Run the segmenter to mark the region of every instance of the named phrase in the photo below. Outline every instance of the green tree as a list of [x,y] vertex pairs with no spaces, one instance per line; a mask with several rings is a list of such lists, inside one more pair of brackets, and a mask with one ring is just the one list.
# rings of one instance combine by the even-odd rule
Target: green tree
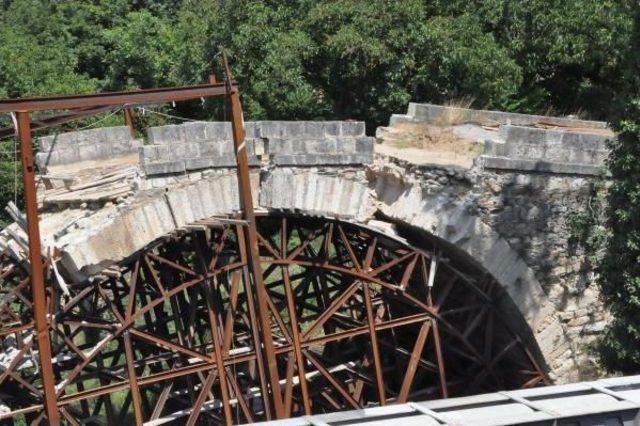
[[620,99],[626,101],[624,110],[618,111],[620,118],[616,120],[616,129],[619,135],[612,143],[608,164],[612,179],[612,184],[608,194],[607,220],[606,227],[609,232],[604,249],[604,255],[599,268],[600,285],[604,299],[612,314],[613,318],[601,345],[602,358],[606,367],[612,371],[637,374],[640,370],[640,158],[640,60],[635,54],[640,48],[640,9],[635,9],[635,26],[629,47],[629,54],[626,58],[623,76],[620,82],[626,89]]
[[365,119],[372,125],[384,123],[392,112],[401,111],[410,100],[440,102],[459,97],[474,97],[480,106],[502,108],[517,90],[521,80],[521,71],[505,50],[496,43],[492,35],[483,33],[478,20],[468,16],[454,17],[431,16],[421,0],[399,2],[376,0],[365,2],[353,0],[339,0],[330,2],[320,2],[310,10],[308,18],[302,22],[318,45],[319,54],[309,72],[311,78],[318,79],[332,102],[332,110],[336,116]]

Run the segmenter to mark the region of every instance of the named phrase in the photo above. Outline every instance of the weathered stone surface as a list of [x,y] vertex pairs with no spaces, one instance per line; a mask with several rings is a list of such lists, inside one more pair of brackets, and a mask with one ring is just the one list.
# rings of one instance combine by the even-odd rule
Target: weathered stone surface
[[133,139],[127,126],[99,128],[42,137],[37,139],[39,150],[35,158],[36,163],[41,170],[45,171],[48,167],[88,161],[98,161],[136,153],[140,145],[140,141]]
[[438,121],[449,121],[454,120],[460,122],[473,122],[490,125],[501,124],[510,124],[520,126],[528,126],[540,123],[566,127],[575,127],[599,129],[605,129],[608,123],[594,121],[582,120],[578,119],[522,114],[498,111],[476,110],[465,108],[427,104],[410,103],[407,115],[392,115],[391,122],[398,122],[403,120],[437,122]]
[[[273,165],[288,165],[307,166],[365,164],[373,162],[373,138],[365,136],[365,127],[363,122],[312,122],[263,121],[246,123],[246,136],[245,143],[251,166],[261,165],[258,155],[268,157]],[[184,159],[187,171],[209,168],[231,167],[236,163],[230,124],[221,122],[196,122],[179,125],[163,126],[149,129],[148,138],[152,145],[141,147],[140,158],[143,168],[148,175],[172,173],[162,166],[146,167],[155,163],[166,163]]]
[[595,165],[574,163],[556,162],[537,160],[515,159],[511,158],[487,156],[481,156],[479,159],[480,163],[487,169],[492,169],[516,171],[523,171],[540,172],[558,174],[593,175],[597,176],[604,173],[604,169],[602,165]]

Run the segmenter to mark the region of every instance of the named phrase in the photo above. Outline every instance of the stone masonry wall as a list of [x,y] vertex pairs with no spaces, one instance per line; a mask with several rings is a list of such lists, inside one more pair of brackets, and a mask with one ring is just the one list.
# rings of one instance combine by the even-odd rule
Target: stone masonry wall
[[35,160],[40,170],[44,171],[47,167],[60,165],[71,164],[87,161],[95,161],[104,160],[119,156],[137,153],[141,142],[133,138],[128,127],[124,126],[115,127],[99,128],[42,137],[37,139],[39,151],[36,155]]
[[[608,315],[600,299],[593,270],[582,248],[573,238],[572,219],[589,211],[591,199],[606,180],[603,162],[607,155],[607,140],[615,136],[606,128],[606,123],[563,118],[473,110],[432,105],[411,104],[407,114],[392,117],[390,126],[435,126],[449,129],[461,140],[471,140],[484,146],[483,154],[475,158],[473,167],[469,170],[444,166],[415,165],[408,161],[401,164],[424,178],[423,185],[435,194],[455,192],[459,203],[464,199],[479,218],[505,240],[524,262],[532,269],[546,296],[556,311],[564,337],[554,356],[553,375],[566,381],[590,379],[600,374],[593,345],[606,327]],[[470,183],[463,185],[451,178],[461,173],[466,174]]]
[[608,315],[602,304],[592,268],[581,246],[574,242],[571,220],[576,215],[588,212],[590,200],[600,182],[598,178],[581,176],[493,172],[486,170],[478,176],[478,206],[481,219],[507,240],[509,244],[533,270],[544,291],[557,311],[570,345],[561,356],[563,362],[556,369],[555,374],[577,380],[595,377],[599,374],[593,343],[606,327]]
[[[281,166],[290,165],[335,165],[366,164],[372,161],[373,139],[365,135],[365,127],[363,122],[310,122],[262,121],[245,123],[245,139],[250,165],[255,166],[270,163]],[[150,128],[148,132],[148,138],[151,144],[140,148],[140,164],[147,175],[157,175],[173,173],[181,173],[209,168],[226,168],[235,166],[235,156],[230,122],[193,122],[179,125],[173,125]]]

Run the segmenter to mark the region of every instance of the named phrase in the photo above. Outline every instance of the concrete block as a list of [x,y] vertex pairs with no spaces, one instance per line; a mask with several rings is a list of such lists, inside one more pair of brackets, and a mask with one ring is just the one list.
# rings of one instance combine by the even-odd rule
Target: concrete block
[[176,161],[169,161],[161,162],[147,163],[143,164],[144,171],[148,175],[154,175],[176,173],[184,173],[186,170],[185,160],[178,160]]

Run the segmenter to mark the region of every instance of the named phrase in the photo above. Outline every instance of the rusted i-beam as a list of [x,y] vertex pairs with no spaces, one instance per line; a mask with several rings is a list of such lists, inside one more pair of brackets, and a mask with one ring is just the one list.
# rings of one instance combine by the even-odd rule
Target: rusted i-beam
[[30,279],[33,302],[33,312],[44,393],[44,405],[47,418],[50,424],[55,425],[59,424],[59,415],[56,402],[55,380],[52,363],[51,350],[44,278],[44,273],[37,207],[37,196],[35,178],[35,167],[31,139],[30,116],[28,111],[18,111],[17,116],[24,190],[25,207],[27,220],[27,232],[29,244]]
[[[283,418],[284,412],[280,387],[277,362],[268,310],[266,289],[264,285],[258,243],[258,235],[251,188],[250,172],[248,162],[248,158],[244,136],[244,124],[238,90],[234,90],[227,94],[231,112],[231,123],[236,159],[238,185],[243,219],[247,222],[247,230],[246,247],[249,267],[257,298],[258,306],[257,313],[259,317],[263,341],[262,340],[264,355],[266,361],[270,384],[274,410],[277,418]],[[231,74],[226,55],[223,50],[223,61],[226,83],[230,88]]]

